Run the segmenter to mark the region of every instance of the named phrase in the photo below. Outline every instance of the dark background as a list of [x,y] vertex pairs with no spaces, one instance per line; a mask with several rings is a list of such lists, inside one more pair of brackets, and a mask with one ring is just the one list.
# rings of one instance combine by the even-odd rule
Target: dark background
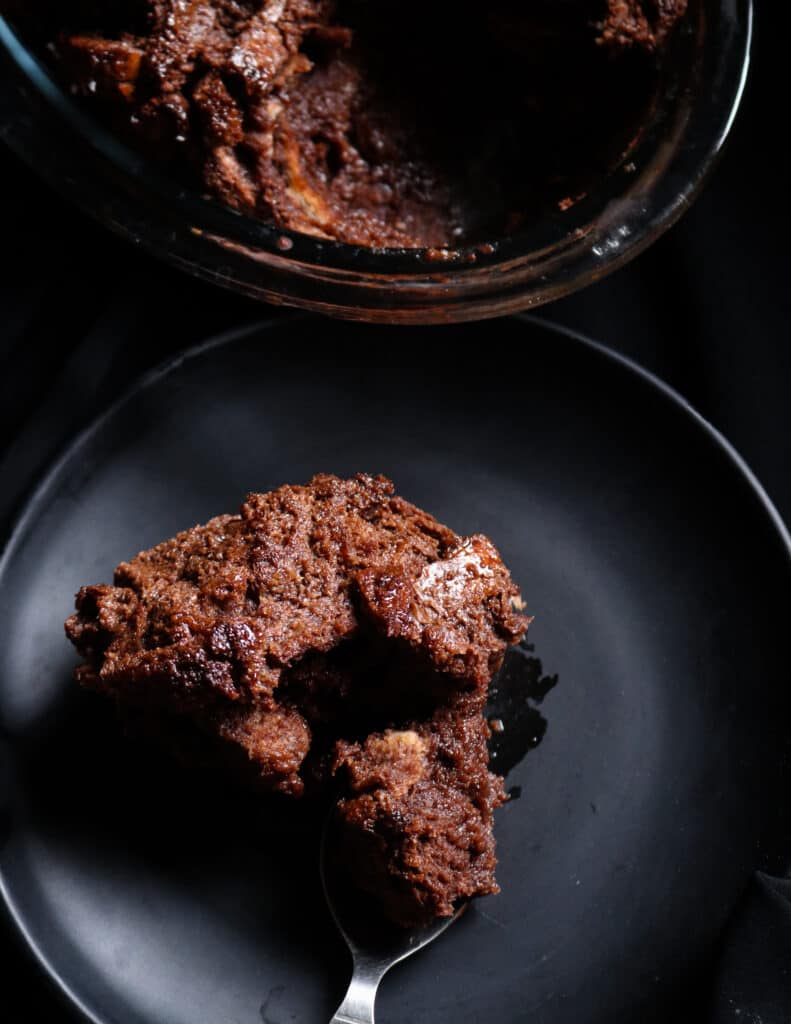
[[[700,199],[679,225],[627,268],[594,287],[541,310],[537,315],[572,327],[634,358],[676,388],[736,446],[760,479],[786,520],[791,520],[791,357],[788,321],[791,306],[786,233],[786,188],[791,170],[786,144],[788,91],[785,86],[786,17],[780,3],[759,5],[751,76],[743,106],[721,164]],[[0,279],[0,529],[41,471],[74,431],[107,405],[134,377],[175,352],[217,332],[271,314],[271,310],[185,277],[109,234],[37,181],[31,171],[5,150],[0,150],[3,269]],[[703,979],[688,1003],[688,1019],[708,1019],[712,991],[717,1019],[766,1024],[791,1020],[791,929],[783,885],[758,880],[727,938],[719,971]],[[0,958],[6,1007],[17,1005],[8,1020],[67,1020],[0,924]],[[453,352],[453,327],[425,329],[427,344]],[[344,326],[327,321],[315,337],[324,352]]]

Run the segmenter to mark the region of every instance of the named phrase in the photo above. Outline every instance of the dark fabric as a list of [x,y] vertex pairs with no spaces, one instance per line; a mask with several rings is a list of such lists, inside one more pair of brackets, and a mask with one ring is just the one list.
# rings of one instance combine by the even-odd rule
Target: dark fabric
[[757,873],[742,905],[734,917],[724,941],[722,954],[717,966],[713,989],[712,1019],[719,1024],[772,1024],[791,1020],[791,880]]
[[[679,225],[629,267],[594,287],[539,312],[548,319],[568,325],[633,357],[673,385],[727,436],[748,461],[787,520],[791,519],[791,359],[786,197],[791,168],[784,137],[787,120],[783,48],[787,37],[783,4],[759,4],[753,71],[745,102],[723,161],[702,197]],[[0,281],[0,525],[4,527],[39,473],[71,435],[114,398],[136,376],[170,355],[216,332],[275,312],[186,278],[108,234],[49,192],[14,158],[0,150],[4,266]],[[757,874],[727,930],[713,969],[697,972],[672,1019],[726,1024],[787,1024],[791,1016],[791,880]],[[71,1019],[17,947],[10,928],[2,922],[0,936],[4,1004],[23,1007],[8,1019],[57,1021]],[[340,326],[329,323],[316,344],[327,346]]]

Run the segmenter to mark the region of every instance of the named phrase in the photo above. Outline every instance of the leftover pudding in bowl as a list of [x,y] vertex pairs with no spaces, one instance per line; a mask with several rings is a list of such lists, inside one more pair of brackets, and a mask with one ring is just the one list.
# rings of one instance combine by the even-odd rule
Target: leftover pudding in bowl
[[530,0],[495,0],[490,5],[353,0],[129,0],[111,6],[74,0],[47,10],[36,30],[60,80],[104,116],[120,135],[233,209],[292,231],[374,248],[433,248],[439,250],[492,241],[516,231],[549,209],[566,209],[594,187],[634,144],[658,89],[657,71],[671,30],[686,12],[687,0]]

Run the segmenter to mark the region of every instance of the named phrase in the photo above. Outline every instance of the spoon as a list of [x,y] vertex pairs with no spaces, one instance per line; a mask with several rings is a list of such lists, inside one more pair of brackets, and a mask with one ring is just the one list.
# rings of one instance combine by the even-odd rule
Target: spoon
[[444,932],[466,909],[467,903],[462,903],[453,916],[438,918],[425,927],[412,929],[402,928],[388,921],[370,898],[361,897],[333,865],[331,849],[335,836],[334,813],[330,812],[324,827],[321,844],[320,869],[325,896],[336,925],[343,936],[352,956],[353,974],[346,994],[329,1024],[374,1024],[374,1007],[378,987],[383,977],[391,968],[427,945]]

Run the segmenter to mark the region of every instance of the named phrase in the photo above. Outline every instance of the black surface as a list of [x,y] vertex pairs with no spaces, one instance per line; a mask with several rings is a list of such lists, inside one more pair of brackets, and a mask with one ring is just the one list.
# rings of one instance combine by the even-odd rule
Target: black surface
[[[107,579],[115,562],[183,527],[235,506],[249,487],[264,489],[326,469],[346,474],[364,467],[392,475],[402,492],[463,532],[486,531],[495,539],[537,616],[530,635],[545,670],[560,677],[541,707],[548,724],[545,738],[507,777],[522,795],[498,813],[501,897],[479,903],[434,946],[384,981],[378,1020],[597,1022],[641,1019],[672,1013],[663,1001],[677,995],[688,1010],[691,984],[714,957],[721,931],[757,866],[775,870],[786,839],[778,814],[786,749],[785,643],[791,570],[787,542],[743,469],[698,419],[649,380],[596,349],[524,321],[455,330],[460,343],[486,341],[488,363],[410,371],[341,369],[352,351],[378,352],[413,333],[347,327],[331,353],[307,366],[281,362],[276,353],[301,350],[322,321],[289,321],[193,357],[142,389],[75,446],[39,490],[9,548],[0,579],[0,611],[7,639],[0,655],[0,704],[12,787],[0,870],[20,919],[50,965],[103,1022],[319,1021],[328,1018],[344,987],[344,956],[321,902],[316,870],[317,830],[289,806],[265,813],[256,802],[189,790],[118,741],[102,708],[68,681],[74,658],[60,631],[74,591],[82,582]],[[529,373],[504,376],[499,357],[518,345]]]

